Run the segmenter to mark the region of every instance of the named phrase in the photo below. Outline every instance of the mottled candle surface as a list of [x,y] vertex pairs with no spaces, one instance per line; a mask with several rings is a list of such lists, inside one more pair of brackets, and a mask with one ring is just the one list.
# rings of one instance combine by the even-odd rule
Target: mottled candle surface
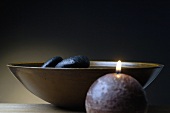
[[137,80],[128,75],[123,74],[111,73],[109,74],[107,74],[101,77],[94,82],[90,88],[87,94],[85,104],[87,113],[146,113],[147,111],[147,99],[145,93],[145,92],[142,87]]

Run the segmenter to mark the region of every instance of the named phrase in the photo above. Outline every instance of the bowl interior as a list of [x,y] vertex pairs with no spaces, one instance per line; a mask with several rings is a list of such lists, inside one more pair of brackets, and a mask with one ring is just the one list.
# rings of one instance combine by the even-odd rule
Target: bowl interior
[[[164,65],[156,63],[137,62],[122,62],[122,67],[121,72],[129,75],[133,77],[138,80],[143,87],[145,89],[157,76],[160,72],[164,66]],[[76,71],[81,70],[100,70],[98,71],[104,70],[108,70],[105,72],[111,73],[111,72],[113,73],[117,71],[115,70],[117,62],[111,61],[90,61],[90,67],[88,68],[41,68],[41,67],[43,63],[12,63],[7,65],[10,69],[11,67],[20,68],[29,68],[35,70],[33,69],[50,70],[61,70],[63,71],[72,70]]]

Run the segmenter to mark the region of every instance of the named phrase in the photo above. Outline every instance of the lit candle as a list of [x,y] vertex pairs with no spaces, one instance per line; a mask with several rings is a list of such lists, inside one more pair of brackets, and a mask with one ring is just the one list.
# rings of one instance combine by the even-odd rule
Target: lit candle
[[116,68],[116,73],[110,73],[103,76],[97,79],[92,85],[87,93],[85,104],[86,106],[86,112],[89,113],[146,113],[147,111],[147,101],[144,90],[143,89],[139,82],[135,79],[128,75],[121,73],[121,61],[118,61]]

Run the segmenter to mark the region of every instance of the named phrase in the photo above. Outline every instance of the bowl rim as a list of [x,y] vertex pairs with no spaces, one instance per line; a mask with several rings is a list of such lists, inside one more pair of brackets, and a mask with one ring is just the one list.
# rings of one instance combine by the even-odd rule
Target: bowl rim
[[[77,70],[75,69],[81,70],[98,69],[114,69],[116,67],[117,61],[111,61],[97,60],[99,61],[95,60],[94,61],[90,61],[90,66],[92,67],[88,68],[62,68],[48,67],[44,68],[39,66],[30,66],[32,65],[36,65],[40,64],[38,65],[45,63],[43,62],[27,62],[11,63],[7,64],[7,67],[11,67],[26,68],[42,69],[46,69],[61,70],[66,70],[64,69],[71,70]],[[127,61],[129,62],[122,62],[122,68],[163,68],[164,66],[165,65],[157,63],[145,62],[133,62]],[[132,67],[134,64],[138,65],[142,65],[144,66]],[[96,67],[94,66],[99,65],[101,66]]]

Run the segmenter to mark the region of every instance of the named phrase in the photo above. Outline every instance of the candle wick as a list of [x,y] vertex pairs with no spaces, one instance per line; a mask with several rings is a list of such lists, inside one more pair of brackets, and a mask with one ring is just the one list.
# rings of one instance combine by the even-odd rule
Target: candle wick
[[120,74],[122,72],[120,71],[116,71],[116,74]]

